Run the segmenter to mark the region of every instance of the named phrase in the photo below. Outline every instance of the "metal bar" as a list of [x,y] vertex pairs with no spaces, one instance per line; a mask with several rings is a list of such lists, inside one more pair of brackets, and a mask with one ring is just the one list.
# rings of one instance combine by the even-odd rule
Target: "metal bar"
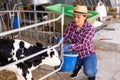
[[[61,20],[61,37],[63,40],[63,31],[64,21],[64,17],[62,17]],[[63,43],[62,41],[61,48],[61,57],[63,57]],[[62,7],[62,13],[64,16],[64,7]]]
[[[15,10],[14,11],[12,10],[7,11],[9,10],[3,10],[5,11],[0,11],[0,13],[4,13],[15,12],[21,12],[19,11],[24,12],[33,12],[35,11],[23,10]],[[51,13],[53,12],[47,11],[37,11],[35,12],[46,13]]]
[[98,2],[97,0],[94,0],[94,6],[97,6]]
[[111,5],[110,1],[106,0],[108,6],[112,6]]
[[55,73],[59,71],[60,71],[61,68],[64,62],[64,60],[62,60],[62,62],[61,66],[57,69],[44,76],[37,80],[42,80]]
[[[38,34],[38,26],[36,26],[35,29],[36,41],[37,43],[39,41]],[[34,18],[36,24],[37,22],[37,17],[36,6],[34,4]]]
[[[20,12],[17,12],[18,22],[18,28],[20,28]],[[19,31],[20,39],[21,37],[21,32]]]
[[2,22],[0,18],[0,34],[2,31]]
[[2,19],[3,26],[5,30],[6,32],[7,30],[7,28],[3,18],[3,16],[1,16],[1,21]]
[[93,0],[90,0],[90,4],[93,6],[94,5],[92,1]]
[[84,0],[85,5],[87,6],[87,4],[86,0]]
[[[55,33],[55,22],[53,22],[53,29]],[[55,14],[53,14],[53,20],[55,18]],[[55,39],[54,42],[55,44]],[[55,37],[55,34],[54,35]]]
[[[39,79],[40,80],[42,80],[55,73],[59,71],[61,68],[64,62],[64,59],[62,59],[62,63],[61,66],[57,69],[46,75]],[[64,18],[63,16],[61,19],[61,36],[63,39],[63,30],[64,22]],[[63,40],[64,39],[60,40],[59,45],[61,42],[61,57],[63,57],[63,54],[62,56],[63,53],[62,54],[63,51],[62,47],[63,49],[63,41],[62,43]],[[62,8],[62,15],[64,16],[64,8]]]
[[82,5],[86,5],[85,4],[84,0],[80,0],[82,1]]
[[87,0],[86,3],[89,7],[91,5],[89,1],[90,0]]

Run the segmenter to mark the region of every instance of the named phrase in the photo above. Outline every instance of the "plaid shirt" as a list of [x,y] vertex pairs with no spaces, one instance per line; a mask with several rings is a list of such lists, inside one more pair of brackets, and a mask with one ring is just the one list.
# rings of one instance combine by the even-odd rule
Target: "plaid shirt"
[[90,54],[94,54],[95,53],[94,50],[93,43],[94,31],[94,27],[89,23],[87,22],[89,21],[85,21],[85,22],[82,28],[78,31],[77,30],[74,22],[71,22],[67,27],[63,36],[64,36],[64,42],[68,40],[68,39],[71,40],[72,44],[70,45],[70,49],[71,49],[79,53],[79,57],[82,58],[83,58],[89,55]]

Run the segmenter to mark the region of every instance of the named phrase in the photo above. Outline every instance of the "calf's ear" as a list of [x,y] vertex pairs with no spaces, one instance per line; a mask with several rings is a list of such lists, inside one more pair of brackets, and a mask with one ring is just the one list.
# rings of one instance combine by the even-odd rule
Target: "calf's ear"
[[51,59],[54,54],[54,51],[51,51],[50,54]]
[[36,41],[36,46],[41,47],[42,49],[43,45],[41,43],[37,42]]

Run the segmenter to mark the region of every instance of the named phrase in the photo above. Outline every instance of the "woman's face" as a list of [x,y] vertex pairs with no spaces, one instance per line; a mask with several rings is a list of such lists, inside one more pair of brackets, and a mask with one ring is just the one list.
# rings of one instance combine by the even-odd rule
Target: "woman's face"
[[84,23],[84,22],[86,19],[88,17],[80,14],[74,14],[74,18],[73,18],[75,23],[77,27],[82,27]]

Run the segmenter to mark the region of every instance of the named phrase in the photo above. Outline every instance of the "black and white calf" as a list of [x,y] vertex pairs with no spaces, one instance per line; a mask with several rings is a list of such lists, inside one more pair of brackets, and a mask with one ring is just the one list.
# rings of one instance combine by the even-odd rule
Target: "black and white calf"
[[[35,44],[37,45],[33,45],[25,41],[17,39],[0,39],[0,66],[4,66],[10,63],[17,61],[22,58],[26,57],[35,53],[44,49],[47,49],[45,48],[44,48],[42,44],[38,43]],[[43,64],[49,65],[52,66],[56,66],[60,65],[61,62],[59,56],[58,51],[57,53],[56,49],[51,49],[47,48],[49,49],[45,52],[28,60],[15,65],[10,66],[6,69],[14,72],[15,72],[16,75],[18,80],[32,80],[32,70],[36,69],[39,66]]]

